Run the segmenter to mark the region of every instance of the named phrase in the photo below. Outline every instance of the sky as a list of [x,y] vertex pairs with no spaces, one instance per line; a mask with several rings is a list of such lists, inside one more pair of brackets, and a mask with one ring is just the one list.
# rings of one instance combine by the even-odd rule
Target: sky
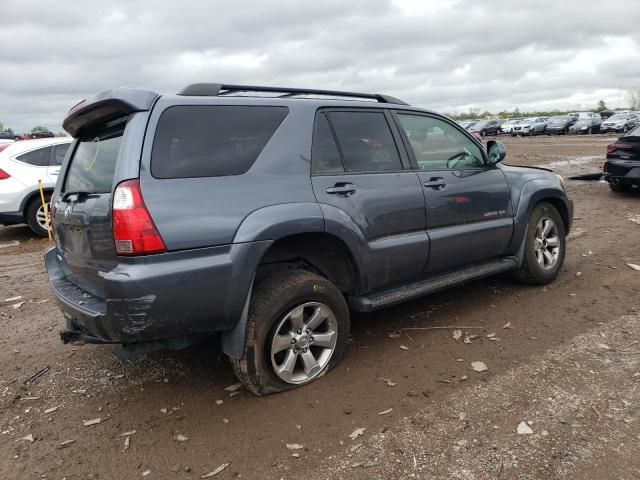
[[602,98],[610,108],[626,107],[626,90],[640,88],[640,1],[570,0],[555,1],[431,0],[296,0],[270,1],[164,0],[142,1],[130,0],[46,2],[42,0],[2,0],[0,31],[0,123],[21,133],[41,124],[58,133],[69,107],[101,90],[132,84],[162,93],[175,93],[192,82],[211,82],[335,89],[390,94],[413,105],[456,114],[474,108],[483,110],[590,109]]

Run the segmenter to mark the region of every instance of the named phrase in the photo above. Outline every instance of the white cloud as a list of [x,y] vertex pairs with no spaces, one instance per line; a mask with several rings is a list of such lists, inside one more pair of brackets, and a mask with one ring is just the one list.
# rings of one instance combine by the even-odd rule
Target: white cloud
[[626,88],[640,88],[640,2],[627,2],[623,7],[600,0],[505,2],[400,0],[240,1],[233,2],[185,0],[178,2],[166,0],[61,2],[54,7],[43,1],[3,0],[0,30],[0,121],[20,132],[42,123],[57,132],[69,107],[93,93],[116,86],[136,84],[164,93],[175,93],[187,84],[201,81],[294,86],[386,93],[423,107],[441,111],[463,111],[472,106],[483,109],[590,108],[601,98],[614,108],[624,101]]

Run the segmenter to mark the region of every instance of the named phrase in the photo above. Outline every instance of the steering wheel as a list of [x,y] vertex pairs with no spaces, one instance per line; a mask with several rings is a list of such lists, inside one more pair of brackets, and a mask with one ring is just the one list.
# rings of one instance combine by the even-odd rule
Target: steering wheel
[[468,152],[462,151],[458,153],[447,159],[447,160],[446,164],[447,168],[452,168],[464,157],[466,157],[467,153]]

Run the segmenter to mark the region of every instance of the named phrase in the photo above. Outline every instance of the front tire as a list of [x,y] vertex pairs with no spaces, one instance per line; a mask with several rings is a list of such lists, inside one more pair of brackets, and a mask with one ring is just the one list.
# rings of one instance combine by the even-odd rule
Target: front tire
[[626,184],[622,183],[619,181],[610,181],[609,183],[609,187],[611,191],[619,193],[628,192],[632,189],[632,185],[630,184]]
[[[47,237],[48,233],[46,219],[43,206],[40,197],[38,196],[30,202],[25,211],[25,220],[30,229],[37,235],[43,237]],[[50,201],[50,194],[45,194],[45,201],[48,209]]]
[[515,278],[520,282],[533,285],[544,285],[554,281],[562,267],[565,257],[566,243],[565,228],[561,217],[557,209],[548,202],[540,202],[533,210],[530,215],[526,235],[523,263],[514,271]]
[[349,311],[344,297],[335,285],[325,278],[310,272],[299,270],[275,274],[260,282],[254,290],[250,305],[244,352],[241,360],[230,359],[234,372],[246,389],[259,396],[289,390],[316,380],[336,365],[342,358],[347,342],[350,324]]

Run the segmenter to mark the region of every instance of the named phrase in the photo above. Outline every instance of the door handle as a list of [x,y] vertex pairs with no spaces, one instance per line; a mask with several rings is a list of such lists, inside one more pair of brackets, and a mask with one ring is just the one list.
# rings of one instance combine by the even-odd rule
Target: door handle
[[354,184],[350,183],[344,183],[337,183],[332,187],[326,188],[326,193],[330,194],[347,195],[355,193],[356,189]]
[[446,183],[444,179],[440,177],[432,177],[430,180],[423,183],[424,187],[436,189],[440,189],[445,187]]

